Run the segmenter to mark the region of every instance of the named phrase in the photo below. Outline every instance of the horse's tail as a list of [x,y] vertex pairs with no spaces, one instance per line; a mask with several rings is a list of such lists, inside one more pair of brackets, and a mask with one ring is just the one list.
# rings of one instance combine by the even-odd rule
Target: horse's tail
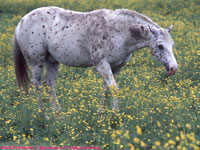
[[29,71],[28,66],[24,57],[22,53],[18,44],[16,36],[16,31],[13,38],[13,57],[15,70],[16,78],[17,82],[19,87],[25,89],[27,92],[29,82],[30,82],[28,73]]

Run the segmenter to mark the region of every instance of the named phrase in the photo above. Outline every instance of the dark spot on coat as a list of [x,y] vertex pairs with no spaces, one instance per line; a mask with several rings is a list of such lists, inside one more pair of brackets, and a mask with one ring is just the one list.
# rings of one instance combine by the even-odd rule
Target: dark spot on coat
[[65,26],[63,26],[62,31],[64,30]]
[[105,36],[103,36],[103,40],[106,40],[108,38]]
[[45,28],[44,24],[42,27]]
[[142,31],[144,31],[144,27],[142,25],[141,27]]

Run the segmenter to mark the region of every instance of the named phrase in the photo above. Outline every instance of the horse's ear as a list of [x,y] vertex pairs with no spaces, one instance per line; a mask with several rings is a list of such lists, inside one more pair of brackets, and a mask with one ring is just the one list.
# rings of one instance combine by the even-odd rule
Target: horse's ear
[[156,38],[159,34],[157,30],[153,28],[152,28],[148,25],[150,32],[156,36]]
[[173,29],[173,25],[174,24],[170,25],[167,29],[168,33],[169,32]]

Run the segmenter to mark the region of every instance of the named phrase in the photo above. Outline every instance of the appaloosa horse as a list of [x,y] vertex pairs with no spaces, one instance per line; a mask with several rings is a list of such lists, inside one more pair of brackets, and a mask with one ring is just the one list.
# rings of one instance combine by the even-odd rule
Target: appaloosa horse
[[[43,67],[45,63],[46,69],[45,82],[50,88],[50,95],[52,98],[52,108],[60,113],[61,109],[56,99],[56,95],[54,91],[59,64],[60,63],[70,66],[79,67],[87,67],[94,66],[104,79],[105,83],[104,92],[108,90],[108,89],[113,91],[113,109],[119,112],[117,96],[118,87],[114,79],[114,75],[119,72],[121,68],[125,65],[135,50],[145,47],[150,47],[152,56],[160,61],[165,66],[168,75],[173,75],[176,73],[178,66],[175,58],[172,49],[174,43],[169,33],[172,29],[173,25],[166,29],[160,27],[149,18],[132,10],[122,9],[113,11],[107,9],[97,10],[90,12],[77,12],[55,7],[43,7],[32,11],[23,17],[20,21],[16,29],[13,41],[14,59],[16,77],[19,87],[27,88],[29,83],[28,70],[28,63],[31,67],[32,71],[32,80],[37,89],[42,85],[42,77]],[[101,103],[100,112],[104,104],[102,101]],[[40,105],[42,103],[40,98],[39,103]]]

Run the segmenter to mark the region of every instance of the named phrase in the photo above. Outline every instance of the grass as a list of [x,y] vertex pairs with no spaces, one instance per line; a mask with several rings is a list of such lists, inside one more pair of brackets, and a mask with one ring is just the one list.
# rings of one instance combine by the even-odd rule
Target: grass
[[[0,145],[41,146],[98,146],[102,149],[169,149],[174,150],[178,149],[182,150],[187,149],[199,149],[200,145],[200,88],[200,32],[199,28],[200,22],[200,3],[196,0],[190,1],[176,0],[162,1],[158,0],[150,1],[139,0],[129,1],[131,0],[124,1],[116,0],[112,1],[94,0],[82,0],[84,1],[71,0],[67,1],[61,0],[54,1],[50,0],[42,0],[38,1],[30,0],[0,0],[0,108]],[[116,78],[117,83],[120,89],[119,94],[119,102],[120,112],[112,119],[112,97],[108,99],[103,116],[99,116],[97,112],[98,105],[102,94],[103,80],[93,67],[85,69],[68,67],[61,64],[57,81],[57,88],[56,92],[60,103],[64,113],[65,119],[60,120],[52,113],[47,92],[43,87],[42,92],[42,96],[46,113],[50,116],[49,120],[45,119],[44,115],[38,111],[37,96],[38,94],[32,86],[28,95],[21,91],[17,88],[12,59],[11,41],[17,23],[24,14],[37,7],[53,5],[75,10],[86,11],[102,8],[108,8],[112,9],[121,8],[125,8],[134,9],[150,17],[162,27],[167,27],[174,22],[175,26],[171,34],[175,42],[174,51],[179,67],[178,73],[174,76],[166,77],[164,68],[160,63],[153,59],[148,48],[143,49],[134,53],[132,58]]]

